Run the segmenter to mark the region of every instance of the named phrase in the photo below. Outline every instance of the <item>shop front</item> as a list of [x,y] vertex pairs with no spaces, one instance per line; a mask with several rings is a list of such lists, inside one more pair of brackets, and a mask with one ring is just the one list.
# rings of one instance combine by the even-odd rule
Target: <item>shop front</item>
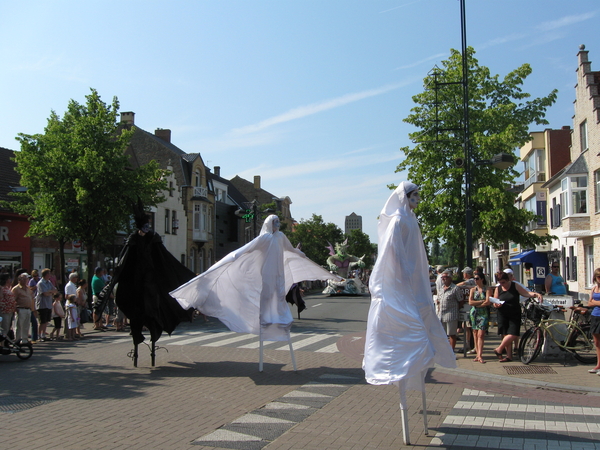
[[30,271],[31,261],[31,239],[25,235],[29,229],[29,222],[24,218],[15,214],[5,213],[0,214],[0,267],[6,268],[11,272],[18,268],[23,267]]

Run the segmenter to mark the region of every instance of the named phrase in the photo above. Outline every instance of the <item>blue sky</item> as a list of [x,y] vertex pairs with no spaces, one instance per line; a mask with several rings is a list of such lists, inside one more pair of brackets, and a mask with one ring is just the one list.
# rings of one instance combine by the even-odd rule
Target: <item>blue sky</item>
[[[261,175],[263,187],[277,196],[291,197],[294,219],[309,219],[313,212],[343,228],[345,216],[353,212],[363,216],[363,229],[375,243],[377,216],[390,193],[386,184],[402,182],[406,175],[393,173],[402,156],[398,148],[410,144],[408,133],[414,130],[402,121],[413,107],[412,96],[422,91],[422,79],[430,69],[448,56],[450,48],[461,49],[459,0],[323,0],[119,1],[69,0],[6,2],[0,1],[0,124],[0,146],[18,151],[17,133],[42,133],[51,109],[62,115],[71,98],[83,103],[90,87],[96,88],[107,104],[117,95],[122,111],[136,112],[136,125],[149,132],[165,127],[172,130],[172,142],[187,153],[200,153],[208,167],[220,166],[224,177]],[[593,62],[600,53],[600,3],[596,0],[467,0],[467,43],[475,48],[479,62],[502,76],[526,62],[532,65],[533,73],[526,81],[525,90],[538,97],[558,88],[559,100],[548,112],[549,128],[572,124],[578,46],[585,43],[594,70],[600,70]]]

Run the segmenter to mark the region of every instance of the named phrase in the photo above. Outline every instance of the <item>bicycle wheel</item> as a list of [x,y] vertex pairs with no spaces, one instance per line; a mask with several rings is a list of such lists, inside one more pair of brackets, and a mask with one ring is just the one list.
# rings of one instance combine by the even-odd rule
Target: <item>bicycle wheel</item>
[[25,360],[29,359],[32,355],[33,353],[33,349],[32,344],[28,342],[29,343],[21,344],[15,344],[16,352],[17,357],[20,359]]
[[576,329],[573,334],[573,335],[569,341],[569,347],[573,347],[572,352],[578,361],[584,364],[597,364],[597,356],[596,349],[593,342],[593,339],[590,333],[590,326],[582,327],[583,333]]
[[528,364],[534,360],[540,353],[544,340],[543,334],[539,327],[531,328],[525,332],[520,341],[519,348],[519,353],[521,361],[525,364]]

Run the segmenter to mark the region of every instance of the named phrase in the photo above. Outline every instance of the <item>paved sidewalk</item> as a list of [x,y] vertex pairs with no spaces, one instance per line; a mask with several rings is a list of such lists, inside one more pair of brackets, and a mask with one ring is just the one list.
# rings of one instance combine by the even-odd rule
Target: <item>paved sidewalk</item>
[[[309,345],[295,352],[299,371],[294,373],[288,351],[265,349],[265,371],[259,374],[257,348],[237,348],[246,342],[198,320],[188,330],[212,333],[204,339],[183,337],[192,343],[175,345],[177,339],[160,341],[156,367],[151,369],[148,349],[141,345],[139,367],[134,369],[127,355],[132,346],[125,333],[89,332],[88,339],[75,343],[51,342],[36,344],[33,358],[21,362],[13,356],[0,356],[0,429],[2,449],[183,449],[194,450],[219,448],[262,449],[386,449],[413,448],[403,446],[397,390],[394,386],[368,386],[364,381],[361,360],[364,333],[344,335],[337,342],[338,353],[311,351]],[[409,392],[409,425],[412,446],[432,448],[487,448],[536,449],[540,448],[599,449],[600,377],[586,373],[589,366],[541,360],[527,366],[517,362],[500,364],[489,350],[486,354],[489,363],[483,364],[459,357],[457,370],[434,368],[427,377],[427,404],[429,435],[423,433],[421,393]],[[493,336],[485,347],[493,348]],[[518,373],[522,370],[542,373]]]

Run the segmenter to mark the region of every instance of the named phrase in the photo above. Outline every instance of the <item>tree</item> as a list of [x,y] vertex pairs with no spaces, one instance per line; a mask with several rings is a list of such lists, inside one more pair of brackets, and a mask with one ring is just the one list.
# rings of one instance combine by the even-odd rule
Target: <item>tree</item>
[[376,255],[376,245],[371,243],[368,235],[358,229],[353,229],[345,236],[348,240],[348,253],[359,258],[365,256],[363,260],[365,264],[365,268],[371,268],[373,264],[373,260],[372,255]]
[[[516,159],[515,150],[531,139],[528,133],[530,124],[546,125],[545,110],[556,101],[557,90],[553,90],[548,96],[529,100],[530,94],[523,92],[522,85],[532,70],[528,64],[524,64],[500,80],[498,75],[491,75],[488,68],[480,65],[474,57],[475,51],[469,46],[467,53],[468,62],[470,138],[474,168],[472,172],[471,193],[473,216],[473,239],[483,238],[489,244],[497,246],[508,240],[530,247],[550,241],[550,236],[539,236],[525,231],[523,226],[536,218],[535,213],[515,207],[516,193],[508,189],[513,184],[518,173],[514,169],[500,170],[488,165],[475,165],[477,161],[484,161],[499,153],[512,154]],[[409,135],[415,146],[400,148],[406,158],[397,168],[396,173],[408,169],[408,179],[420,186],[422,201],[415,211],[419,216],[423,233],[427,241],[442,240],[447,245],[461,249],[460,261],[464,261],[465,249],[465,202],[463,186],[464,172],[462,167],[457,167],[456,160],[465,156],[463,144],[463,110],[462,57],[459,51],[452,49],[450,58],[442,62],[443,69],[435,69],[424,79],[425,91],[412,97],[416,105],[404,121],[420,129]]]
[[17,194],[17,201],[10,204],[14,210],[31,217],[30,235],[54,236],[61,244],[61,281],[64,264],[64,242],[78,239],[86,244],[88,252],[88,278],[91,278],[93,250],[112,243],[117,232],[129,229],[132,206],[140,198],[145,205],[155,205],[165,199],[161,192],[166,189],[165,172],[154,162],[135,169],[130,166],[125,150],[134,131],[121,128],[118,119],[119,102],[115,96],[110,106],[102,102],[96,90],[91,89],[91,94],[87,95],[85,106],[71,99],[62,119],[52,110],[43,134],[29,135],[19,133],[21,151],[15,153],[16,169],[21,175],[21,185],[27,187],[27,192]]
[[301,249],[305,254],[309,258],[320,265],[325,266],[327,258],[330,256],[327,248],[330,242],[333,246],[337,242],[343,241],[343,234],[340,228],[336,225],[332,223],[324,223],[321,215],[313,214],[310,220],[302,220],[295,226],[293,231],[287,231],[286,233],[291,243],[295,246],[299,243],[301,244]]

